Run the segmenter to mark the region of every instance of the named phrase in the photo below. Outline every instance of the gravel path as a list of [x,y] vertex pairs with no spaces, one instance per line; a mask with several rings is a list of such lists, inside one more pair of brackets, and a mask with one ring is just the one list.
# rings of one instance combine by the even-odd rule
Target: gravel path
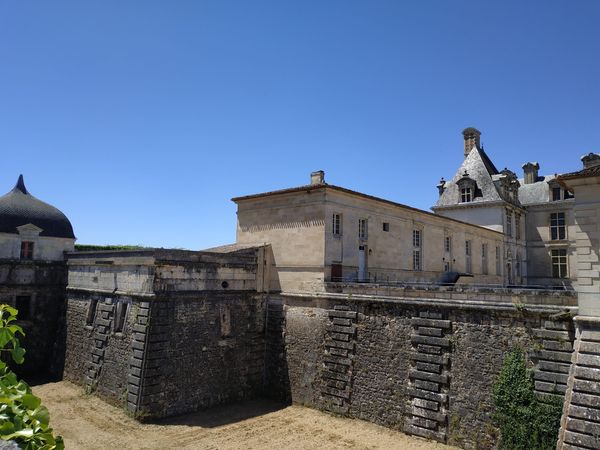
[[246,449],[382,449],[449,450],[455,448],[409,436],[363,421],[339,418],[311,409],[299,406],[289,406],[282,409],[280,405],[264,400],[258,400],[222,407],[153,424],[141,424],[126,415],[123,410],[110,405],[93,396],[85,395],[80,387],[64,381],[56,383],[48,383],[34,387],[34,393],[42,398],[50,412],[51,424],[56,433],[63,436],[67,449],[85,450],[108,449]]

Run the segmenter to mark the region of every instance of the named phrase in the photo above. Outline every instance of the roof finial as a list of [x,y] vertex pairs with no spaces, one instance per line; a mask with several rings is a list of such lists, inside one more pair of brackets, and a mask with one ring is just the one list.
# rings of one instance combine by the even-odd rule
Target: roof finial
[[24,175],[20,174],[17,182],[14,189],[16,189],[20,191],[24,194],[28,194],[28,192],[25,186],[23,176]]

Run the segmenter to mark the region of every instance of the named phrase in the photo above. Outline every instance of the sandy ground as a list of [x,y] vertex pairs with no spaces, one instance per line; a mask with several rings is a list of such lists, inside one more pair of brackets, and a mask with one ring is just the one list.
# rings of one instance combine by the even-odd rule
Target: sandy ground
[[279,404],[263,400],[252,401],[230,406],[222,407],[153,424],[141,424],[127,416],[123,410],[112,406],[93,396],[86,396],[80,387],[65,381],[34,386],[34,393],[42,398],[50,412],[51,424],[56,433],[63,436],[67,449],[82,450],[95,449],[310,449],[388,449],[447,450],[455,448],[409,436],[363,421],[337,418],[321,412],[300,406],[290,406],[282,408]]

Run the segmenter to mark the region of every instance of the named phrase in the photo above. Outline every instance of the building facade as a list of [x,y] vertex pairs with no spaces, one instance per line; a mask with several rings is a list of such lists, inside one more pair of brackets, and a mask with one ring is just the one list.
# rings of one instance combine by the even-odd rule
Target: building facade
[[503,250],[503,234],[495,230],[434,214],[394,202],[325,183],[323,171],[311,174],[311,184],[294,188],[234,198],[238,208],[237,242],[241,244],[266,243],[271,245],[280,285],[273,288],[285,291],[293,290],[316,291],[323,290],[324,281],[391,282],[424,282],[439,281],[445,272],[465,273],[460,282],[487,284],[498,284],[502,282],[501,254]]
[[15,306],[18,311],[18,322],[23,328],[26,334],[22,340],[27,352],[24,365],[15,369],[22,373],[39,373],[44,372],[59,377],[62,373],[62,359],[65,335],[64,322],[67,275],[64,252],[73,250],[75,238],[71,224],[65,215],[54,207],[37,199],[27,191],[21,175],[14,188],[0,199],[0,302]]
[[[464,159],[453,178],[448,182],[443,179],[438,186],[440,196],[432,210],[437,214],[480,225],[503,233],[504,250],[502,267],[504,283],[509,285],[518,284],[571,287],[577,278],[577,261],[573,194],[560,183],[556,175],[540,176],[538,162],[528,162],[523,165],[523,177],[519,179],[515,173],[507,169],[498,171],[480,143],[480,132],[474,128],[468,128],[463,131],[464,143]],[[585,168],[600,163],[600,155],[590,154],[582,158]]]

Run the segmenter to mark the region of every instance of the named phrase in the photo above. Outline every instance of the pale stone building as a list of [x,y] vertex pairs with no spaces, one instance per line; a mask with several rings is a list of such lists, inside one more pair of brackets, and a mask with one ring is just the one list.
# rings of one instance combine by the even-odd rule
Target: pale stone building
[[580,449],[600,448],[600,440],[598,420],[598,405],[600,405],[600,393],[598,386],[600,367],[600,155],[590,153],[582,158],[585,167],[579,171],[558,176],[558,181],[563,188],[573,192],[575,198],[573,204],[574,229],[571,237],[575,243],[577,271],[576,285],[579,305],[578,314],[574,319],[576,330],[574,348],[568,380],[557,448],[561,449],[582,448]]
[[65,251],[73,251],[75,239],[70,221],[61,211],[31,195],[26,188],[21,175],[14,188],[0,199],[0,302],[15,306],[19,312],[18,317],[20,325],[24,328],[26,335],[23,339],[24,346],[27,350],[25,365],[18,369],[22,372],[50,371],[55,375],[60,375],[64,335],[64,310],[66,279]]
[[461,282],[502,283],[500,261],[504,236],[500,232],[421,210],[326,183],[323,171],[311,173],[311,183],[305,186],[234,198],[238,207],[237,244],[271,244],[278,283],[273,289],[310,291],[322,290],[324,281],[393,282],[425,282],[440,279],[445,272],[458,272],[474,276],[461,278]]
[[[529,162],[523,165],[524,175],[520,180],[510,169],[498,170],[480,144],[480,132],[474,128],[463,129],[464,143],[464,159],[454,177],[447,183],[443,178],[438,186],[440,197],[432,210],[438,214],[476,224],[504,233],[503,274],[505,284],[552,285],[569,287],[577,277],[577,258],[575,250],[575,226],[573,210],[574,199],[572,194],[560,184],[555,175],[540,176],[538,162]],[[589,154],[583,161],[594,160]]]

